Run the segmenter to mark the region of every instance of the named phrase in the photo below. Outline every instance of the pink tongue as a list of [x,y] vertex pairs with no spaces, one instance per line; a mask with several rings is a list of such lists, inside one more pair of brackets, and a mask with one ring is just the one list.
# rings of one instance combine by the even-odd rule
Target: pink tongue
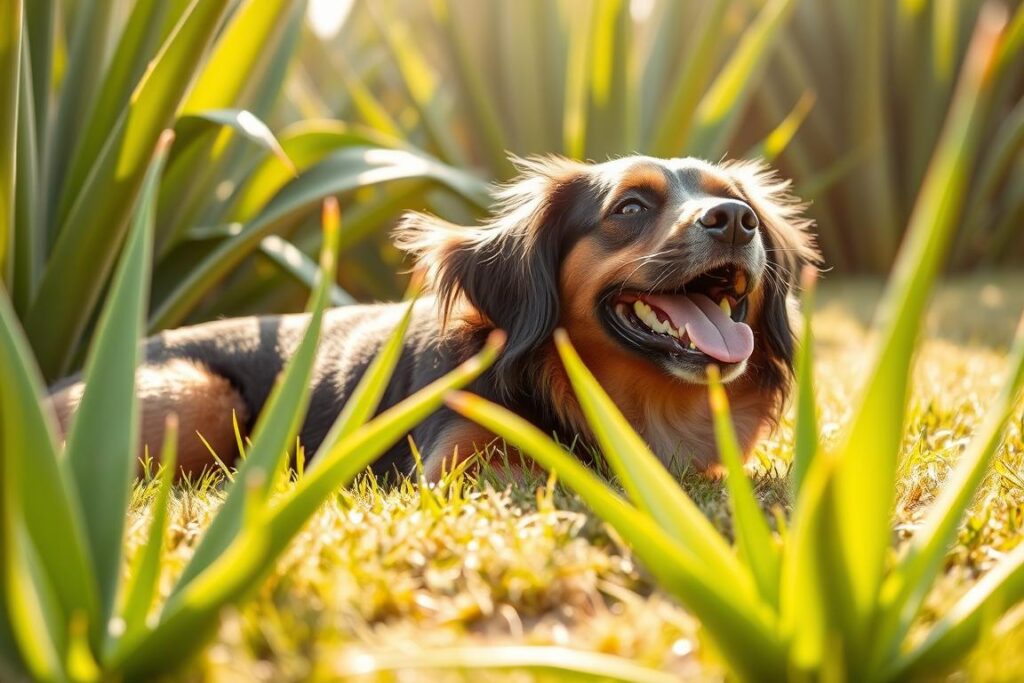
[[716,304],[708,297],[702,294],[689,295],[645,295],[644,299],[651,305],[660,309],[668,315],[677,329],[685,329],[693,343],[703,352],[722,362],[733,363],[739,362],[749,357],[753,350],[754,343],[752,329],[744,323],[735,322]]

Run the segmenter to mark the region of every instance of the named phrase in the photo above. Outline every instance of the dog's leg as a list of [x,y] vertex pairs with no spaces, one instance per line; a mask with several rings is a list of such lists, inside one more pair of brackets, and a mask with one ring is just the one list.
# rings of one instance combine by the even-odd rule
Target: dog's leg
[[439,482],[443,471],[449,472],[461,462],[469,458],[477,451],[484,451],[496,438],[494,434],[474,423],[458,418],[444,429],[424,457],[424,474],[428,482]]
[[[171,359],[159,364],[147,364],[140,367],[136,376],[136,389],[139,400],[141,419],[139,458],[147,447],[151,456],[158,458],[162,446],[166,416],[174,412],[179,420],[178,465],[181,472],[196,474],[215,462],[199,434],[226,464],[230,464],[238,457],[231,412],[236,413],[239,425],[245,425],[249,417],[241,397],[227,380],[200,365],[184,359]],[[84,390],[83,382],[77,382],[55,392],[50,399],[63,433],[67,433],[72,416],[80,403]],[[123,428],[113,425],[108,428]]]

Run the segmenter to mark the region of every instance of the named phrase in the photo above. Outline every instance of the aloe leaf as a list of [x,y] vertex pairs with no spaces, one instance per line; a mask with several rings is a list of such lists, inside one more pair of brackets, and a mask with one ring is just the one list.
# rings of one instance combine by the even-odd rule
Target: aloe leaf
[[789,146],[800,130],[814,106],[816,98],[812,91],[806,91],[798,100],[792,109],[762,141],[742,155],[745,158],[762,157],[766,162],[771,162],[778,158]]
[[445,400],[453,410],[478,423],[556,474],[583,499],[591,509],[630,543],[632,549],[663,588],[673,594],[696,615],[731,669],[742,679],[779,680],[785,676],[784,650],[775,633],[775,617],[767,606],[738,591],[696,555],[669,535],[646,514],[630,505],[614,493],[595,475],[534,426],[510,411],[471,394],[454,393]]
[[618,681],[624,683],[670,683],[679,681],[675,675],[637,664],[623,657],[562,647],[535,646],[473,646],[437,648],[414,653],[393,651],[385,652],[362,653],[358,656],[339,659],[338,666],[330,667],[331,675],[343,679],[377,675],[387,672],[415,671],[425,673],[431,671],[441,672],[458,671],[467,674],[488,671],[523,672],[543,677],[551,676],[560,681]]
[[565,154],[573,158],[581,158],[585,157],[588,113],[587,63],[590,56],[595,3],[588,2],[576,7],[580,15],[573,18],[568,27],[568,56],[566,64],[564,113],[562,122],[563,146]]
[[[414,313],[415,304],[411,303],[397,326],[365,372],[318,449],[317,456],[331,451],[337,443],[349,436],[356,429],[366,423],[377,409],[402,353],[405,335]],[[327,458],[315,458],[310,468],[315,468]]]
[[633,429],[580,359],[563,330],[555,332],[555,343],[578,400],[606,460],[618,477],[634,505],[657,523],[662,530],[717,574],[728,577],[728,582],[741,592],[747,591],[754,598],[753,577],[737,560],[731,548],[698,508],[686,495],[676,481]]
[[852,627],[860,632],[850,637],[862,643],[876,603],[889,542],[890,520],[897,462],[908,391],[908,370],[919,331],[922,314],[956,226],[976,146],[979,123],[978,115],[990,82],[986,79],[998,42],[1001,22],[987,12],[979,24],[943,134],[915,208],[907,236],[880,308],[880,341],[850,430],[842,446],[837,479],[839,535],[851,579],[848,593],[856,610]]
[[[25,35],[30,54],[29,62],[32,66],[33,109],[37,122],[36,129],[40,140],[44,139],[48,129],[42,122],[49,122],[50,94],[52,83],[52,69],[54,54],[54,34],[56,11],[59,0],[36,0],[26,3],[22,0],[25,14]],[[42,167],[41,159],[45,157],[40,142],[39,147],[39,166]]]
[[[324,311],[337,266],[337,248],[340,230],[340,217],[337,202],[332,198],[324,202],[323,227],[326,239],[321,255],[319,282],[310,299],[311,318],[303,336],[267,401],[253,430],[252,444],[238,470],[235,481],[217,515],[208,527],[196,550],[175,586],[172,601],[231,544],[243,528],[243,513],[248,497],[255,494],[262,499],[269,495],[273,477],[300,428],[309,403],[312,373],[320,338]],[[245,484],[253,480],[254,473],[261,483],[253,492]]]
[[141,352],[140,341],[144,328],[152,247],[152,230],[155,211],[156,190],[173,135],[168,133],[160,140],[145,180],[127,243],[98,323],[84,373],[85,390],[69,431],[63,464],[75,483],[81,505],[91,556],[99,586],[103,624],[113,611],[120,573],[124,523],[136,461],[139,438],[139,416],[135,390],[135,374]]
[[77,196],[111,132],[116,126],[146,66],[159,46],[161,24],[167,13],[167,3],[160,0],[138,0],[133,7],[102,79],[102,87],[97,90],[95,105],[79,113],[82,134],[69,142],[74,147],[68,158],[69,167],[61,188],[59,218],[66,217],[71,201]]
[[907,553],[891,578],[892,586],[887,592],[891,597],[878,630],[879,656],[891,656],[897,653],[901,640],[907,633],[943,563],[945,556],[956,537],[958,526],[986,475],[1003,439],[1004,432],[1015,409],[1024,381],[1024,317],[1022,319],[1010,357],[1008,378],[997,398],[987,406],[986,419],[928,511],[920,530],[916,532]]
[[790,487],[794,500],[798,500],[804,480],[819,449],[818,424],[814,385],[814,338],[813,334],[814,294],[818,272],[812,267],[806,267],[801,275],[803,328],[798,354],[796,400],[796,417],[793,456],[790,474]]
[[779,599],[780,554],[743,466],[743,454],[730,417],[728,401],[718,368],[713,366],[708,368],[709,397],[718,451],[728,473],[726,483],[728,488],[736,543],[746,566],[750,569],[762,598],[770,605],[777,606]]
[[277,228],[305,212],[324,197],[395,180],[428,178],[449,188],[477,203],[486,203],[488,195],[486,185],[472,176],[425,156],[402,150],[376,149],[353,147],[335,152],[281,189],[259,215],[195,266],[160,304],[150,319],[150,329],[154,330],[179,324],[206,292],[257,248],[263,237],[274,232]]
[[[288,274],[310,291],[314,290],[319,272],[319,268],[316,262],[292,243],[275,235],[269,235],[260,242],[260,252],[269,259],[284,272]],[[357,303],[354,298],[335,283],[331,283],[328,302],[332,306],[343,306]]]
[[0,5],[0,102],[0,139],[3,143],[0,153],[0,280],[9,284],[13,279],[14,255],[15,181],[17,172],[16,161],[20,80],[20,70],[22,50],[23,7],[21,0],[4,0]]
[[401,147],[404,143],[373,130],[350,125],[342,121],[330,120],[309,120],[296,123],[284,130],[279,136],[281,147],[292,164],[291,168],[276,156],[267,158],[253,169],[243,181],[231,200],[232,206],[228,213],[230,221],[249,221],[288,183],[298,174],[318,163],[331,153],[346,147]]
[[[60,466],[55,436],[55,421],[51,411],[44,409],[44,389],[42,379],[32,359],[32,355],[7,295],[0,290],[0,375],[5,378],[0,387],[0,457],[3,468],[3,481],[17,489],[20,503],[17,513],[21,518],[65,618],[76,611],[85,614],[96,624],[99,616],[96,580],[88,554],[86,537],[76,491]],[[15,505],[7,496],[5,505]]]
[[222,174],[229,148],[233,140],[239,138],[249,141],[270,152],[295,178],[297,171],[278,141],[267,125],[250,111],[243,109],[218,109],[180,117],[174,127],[179,140],[168,164],[169,168],[160,191],[161,205],[158,227],[161,254],[177,244],[210,198],[210,187]]
[[922,677],[922,673],[934,674],[950,667],[962,658],[982,637],[985,631],[999,616],[1024,599],[1024,544],[1021,544],[1000,560],[998,564],[984,576],[932,626],[924,640],[902,655],[887,672],[884,680],[896,681]]
[[[697,38],[687,46],[687,55],[680,69],[671,98],[665,108],[651,145],[656,154],[667,157],[677,156],[683,149],[690,135],[692,124],[697,107],[713,74],[721,44],[720,40],[721,30],[730,4],[728,0],[712,0],[703,4],[695,21],[696,25],[693,35]],[[673,30],[672,39],[677,41],[677,35]]]
[[127,228],[127,218],[138,194],[153,149],[161,133],[169,124],[229,0],[205,0],[194,3],[165,43],[131,97],[129,105],[108,138],[98,159],[64,220],[34,301],[25,319],[25,326],[45,375],[52,378],[62,375],[68,370],[79,341],[113,265],[115,251],[111,246],[121,244]]
[[9,621],[14,639],[19,647],[20,659],[35,680],[49,682],[62,682],[68,680],[62,661],[62,654],[66,647],[65,616],[56,604],[56,599],[47,583],[47,578],[26,531],[24,521],[20,516],[19,493],[8,487],[3,496],[6,509],[2,513],[4,526],[0,539],[4,541],[2,573],[5,613],[3,618]]
[[293,6],[293,0],[243,0],[218,40],[211,54],[200,71],[197,79],[181,109],[182,114],[187,115],[226,108],[243,99],[246,89],[253,86],[253,69],[276,42],[287,23],[284,19]]
[[[106,66],[107,51],[112,31],[116,1],[112,0],[87,0],[78,4],[73,22],[69,23],[73,30],[69,52],[59,93],[52,132],[53,139],[47,150],[50,156],[47,166],[49,176],[46,185],[49,193],[47,204],[62,205],[61,192],[77,140],[83,137],[82,132],[86,123],[83,113],[91,111],[100,92]],[[54,235],[59,233],[61,221],[54,221]],[[152,150],[152,142],[147,152]]]
[[790,644],[789,659],[797,672],[815,673],[830,656],[841,662],[841,653],[829,649],[836,641],[837,631],[833,616],[841,606],[832,590],[834,585],[841,582],[830,578],[831,568],[826,560],[826,555],[836,548],[829,515],[835,493],[834,482],[835,460],[829,455],[824,454],[810,463],[795,501],[794,510],[783,549],[780,572],[780,613],[782,637]]
[[43,253],[45,230],[41,220],[38,198],[39,185],[38,146],[37,128],[32,93],[33,72],[31,63],[29,46],[23,41],[16,140],[16,177],[14,181],[15,201],[12,232],[13,238],[13,277],[11,281],[11,294],[16,309],[20,316],[24,314],[32,299],[39,273]]
[[180,116],[176,123],[175,130],[180,139],[187,140],[200,135],[211,126],[229,129],[272,153],[294,177],[297,173],[294,165],[269,127],[253,113],[244,109],[210,109]]
[[757,17],[746,30],[725,64],[700,101],[695,116],[695,126],[692,135],[694,153],[701,156],[711,157],[725,149],[728,141],[740,119],[753,86],[758,81],[758,77],[767,62],[778,36],[796,5],[795,0],[769,0],[764,5]]
[[[177,451],[178,421],[176,416],[172,415],[167,418],[159,461],[160,468],[156,494],[151,505],[152,515],[147,534],[148,542],[142,546],[130,572],[131,580],[124,594],[124,601],[120,613],[124,631],[117,638],[131,638],[145,629],[147,617],[157,593],[161,559],[168,522],[168,509],[177,466]],[[109,656],[115,646],[116,640],[108,640],[106,651]]]

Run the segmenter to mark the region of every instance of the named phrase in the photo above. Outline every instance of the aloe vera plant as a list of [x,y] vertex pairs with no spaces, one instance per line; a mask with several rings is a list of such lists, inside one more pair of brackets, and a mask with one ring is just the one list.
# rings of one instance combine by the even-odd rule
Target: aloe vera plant
[[188,659],[215,632],[222,608],[252,590],[322,502],[442,403],[443,394],[472,380],[493,360],[502,340],[494,337],[479,354],[442,378],[371,420],[398,357],[408,317],[395,331],[365,375],[316,456],[318,463],[279,499],[271,500],[271,482],[287,465],[287,447],[294,438],[308,403],[308,382],[320,334],[320,322],[334,279],[340,235],[338,204],[330,200],[324,205],[324,247],[310,304],[311,322],[258,420],[246,457],[229,486],[224,504],[166,603],[156,606],[157,576],[175,459],[173,435],[166,440],[150,543],[137,560],[130,584],[123,584],[121,574],[124,523],[136,461],[138,411],[135,395],[135,371],[143,331],[160,174],[166,162],[173,134],[162,135],[142,185],[141,195],[85,363],[85,393],[62,450],[56,443],[53,414],[43,400],[43,382],[6,291],[0,292],[0,370],[9,379],[0,390],[0,558],[0,671],[43,681],[140,680],[168,672]]
[[[69,6],[56,0],[6,0],[0,7],[0,139],[4,150],[0,165],[0,274],[46,380],[54,380],[81,366],[102,293],[109,284],[116,257],[128,234],[128,218],[137,201],[153,146],[165,127],[177,133],[161,178],[155,214],[153,285],[146,329],[179,325],[205,303],[204,317],[225,313],[206,297],[253,257],[262,254],[308,290],[315,272],[315,260],[303,254],[305,268],[292,268],[295,258],[273,258],[289,248],[287,231],[316,216],[320,200],[331,195],[373,194],[387,209],[368,221],[353,211],[353,225],[376,226],[405,207],[410,195],[384,189],[406,183],[445,188],[467,206],[486,206],[490,198],[484,183],[394,139],[332,121],[309,122],[278,140],[265,122],[277,101],[302,28],[306,3],[302,0],[191,0],[179,2],[90,0]],[[234,278],[232,288],[248,288],[256,278],[251,272]],[[332,301],[352,301],[335,285]]]
[[1024,320],[1010,354],[1009,375],[998,399],[988,407],[988,417],[948,480],[906,552],[893,560],[890,529],[897,461],[908,394],[908,375],[925,305],[953,236],[979,134],[980,111],[993,83],[993,67],[1008,39],[997,11],[982,15],[940,143],[935,152],[898,261],[881,306],[873,365],[845,439],[834,449],[824,450],[812,436],[815,426],[809,320],[805,328],[798,389],[795,503],[789,528],[773,535],[761,512],[743,468],[741,455],[728,414],[728,398],[714,368],[709,369],[709,393],[719,452],[725,467],[735,533],[733,546],[712,527],[626,421],[583,364],[564,332],[555,337],[558,351],[595,440],[628,495],[625,499],[542,433],[517,416],[478,397],[458,392],[447,403],[552,470],[626,540],[657,582],[693,612],[729,670],[740,680],[824,680],[896,681],[937,675],[959,660],[1003,612],[1024,598],[1024,545],[1011,552],[934,623],[923,626],[916,619],[959,524],[996,451],[1024,381]]

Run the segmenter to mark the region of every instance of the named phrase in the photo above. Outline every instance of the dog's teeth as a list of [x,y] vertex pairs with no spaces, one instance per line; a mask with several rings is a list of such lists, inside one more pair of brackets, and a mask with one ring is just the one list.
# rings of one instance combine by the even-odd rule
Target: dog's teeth
[[697,346],[691,341],[689,344],[689,349],[693,350],[697,350]]
[[747,283],[747,279],[745,274],[742,270],[737,270],[735,275],[734,284],[734,289],[738,294],[742,294],[746,291]]
[[651,329],[656,332],[662,331],[662,325],[658,318],[649,305],[639,300],[636,300],[633,307],[636,314],[641,321]]
[[720,301],[719,306],[724,313],[728,316],[732,316],[732,309],[730,304],[727,298],[724,298]]

